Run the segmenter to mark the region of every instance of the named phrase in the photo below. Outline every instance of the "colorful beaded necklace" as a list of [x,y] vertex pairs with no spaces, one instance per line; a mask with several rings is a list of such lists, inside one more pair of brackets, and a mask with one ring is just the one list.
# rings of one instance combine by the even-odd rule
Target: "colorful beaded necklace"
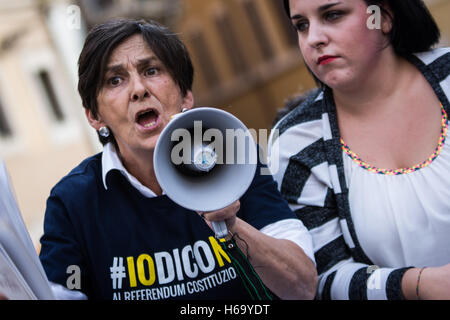
[[361,167],[366,170],[370,172],[386,175],[397,175],[410,173],[418,170],[427,166],[437,158],[441,151],[444,145],[447,136],[448,124],[448,119],[447,114],[442,104],[441,105],[441,133],[437,147],[431,156],[423,162],[408,168],[392,169],[383,169],[372,166],[360,159],[358,155],[352,151],[342,138],[340,140],[343,151],[354,161]]

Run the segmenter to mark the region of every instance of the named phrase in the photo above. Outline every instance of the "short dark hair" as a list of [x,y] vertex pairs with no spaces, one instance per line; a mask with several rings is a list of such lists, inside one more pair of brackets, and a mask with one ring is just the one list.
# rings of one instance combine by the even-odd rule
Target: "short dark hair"
[[[150,48],[166,67],[175,82],[179,87],[183,96],[192,89],[194,69],[187,49],[179,38],[167,28],[153,21],[125,19],[115,19],[95,26],[88,34],[79,58],[78,65],[78,73],[79,79],[78,86],[78,90],[82,100],[83,107],[91,111],[96,118],[98,110],[97,97],[102,87],[108,61],[111,54],[118,45],[133,35],[137,34],[141,34]],[[108,138],[98,136],[103,145],[110,141],[115,142],[112,132]]]
[[[391,17],[393,22],[392,29],[389,35],[391,44],[397,55],[403,56],[407,56],[417,52],[423,52],[431,49],[433,45],[439,42],[440,36],[440,31],[433,17],[422,0],[364,0],[368,6],[373,5],[378,5],[385,15],[391,16],[386,8],[391,10],[393,17]],[[286,13],[290,18],[289,0],[283,0]]]
[[285,116],[305,101],[309,93],[305,93],[303,94],[297,94],[287,98],[284,103],[284,105],[281,109],[277,110],[277,113],[272,123],[272,127],[276,127],[274,126]]

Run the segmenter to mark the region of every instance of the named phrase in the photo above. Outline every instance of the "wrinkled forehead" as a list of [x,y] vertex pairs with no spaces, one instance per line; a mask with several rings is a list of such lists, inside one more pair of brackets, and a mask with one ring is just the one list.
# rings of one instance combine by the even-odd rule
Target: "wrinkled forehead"
[[127,38],[119,44],[112,51],[109,57],[108,57],[106,65],[107,69],[117,65],[126,63],[137,64],[139,61],[150,58],[157,59],[157,58],[147,42],[146,42],[141,34],[136,34]]

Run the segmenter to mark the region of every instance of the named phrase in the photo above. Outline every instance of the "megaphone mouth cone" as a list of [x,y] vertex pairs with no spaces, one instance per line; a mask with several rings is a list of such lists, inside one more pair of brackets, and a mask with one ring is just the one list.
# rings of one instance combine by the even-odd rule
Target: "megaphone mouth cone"
[[[173,118],[160,134],[154,153],[154,164],[156,177],[165,194],[176,203],[188,209],[196,211],[211,211],[224,208],[240,198],[246,191],[253,180],[257,165],[257,147],[250,134],[244,135],[245,143],[232,146],[222,143],[225,151],[221,153],[214,149],[203,152],[208,146],[202,148],[202,152],[192,152],[192,144],[182,153],[187,152],[194,154],[190,158],[193,171],[198,171],[198,174],[190,174],[186,172],[186,167],[180,170],[180,163],[174,163],[173,159],[174,143],[172,134],[178,129],[188,132],[194,127],[194,122],[201,122],[205,128],[213,129],[217,133],[222,133],[223,137],[228,139],[229,130],[239,130],[248,134],[248,130],[241,121],[229,113],[219,109],[202,107],[190,110]],[[228,161],[231,159],[218,159],[219,155],[225,156],[240,155],[247,161]],[[232,137],[229,141],[235,141],[237,137]],[[174,142],[181,144],[181,139]],[[190,136],[188,143],[193,142]],[[220,142],[213,146],[218,147]]]

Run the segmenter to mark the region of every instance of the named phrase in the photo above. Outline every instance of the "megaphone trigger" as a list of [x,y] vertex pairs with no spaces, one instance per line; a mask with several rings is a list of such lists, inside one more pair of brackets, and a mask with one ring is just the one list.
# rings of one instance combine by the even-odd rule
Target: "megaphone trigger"
[[214,232],[217,239],[225,238],[228,234],[227,226],[226,225],[225,221],[212,221],[211,224]]

